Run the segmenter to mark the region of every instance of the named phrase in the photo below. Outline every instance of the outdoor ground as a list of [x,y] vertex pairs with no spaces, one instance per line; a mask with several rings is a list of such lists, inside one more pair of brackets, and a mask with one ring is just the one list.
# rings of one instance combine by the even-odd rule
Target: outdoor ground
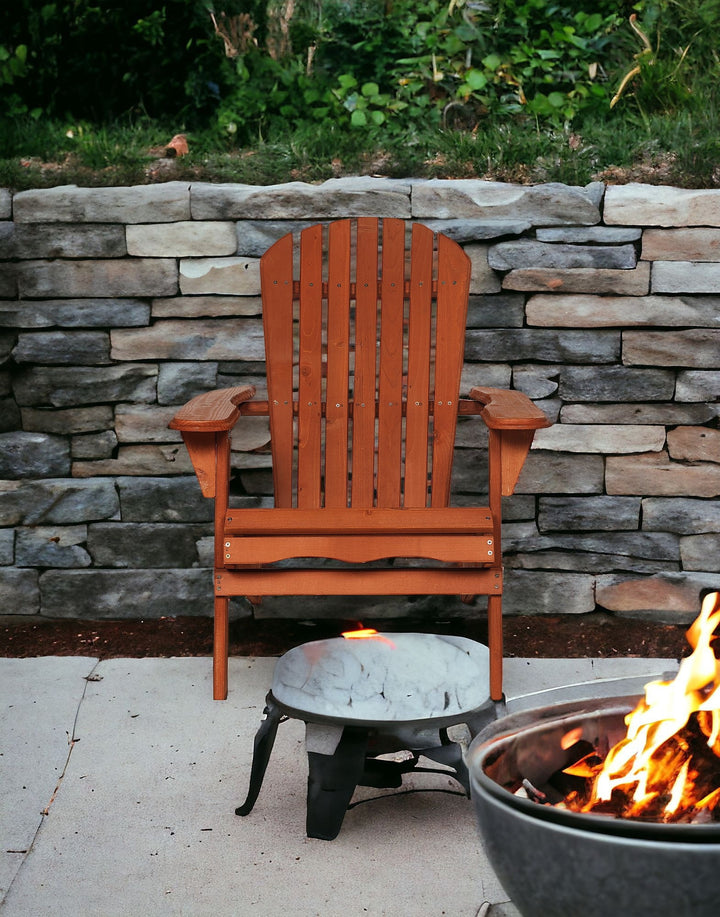
[[[212,622],[210,618],[164,618],[156,620],[86,621],[15,616],[0,617],[0,657],[90,655],[102,658],[193,656],[208,655],[212,650]],[[667,625],[597,613],[578,615],[527,617],[505,617],[504,622],[505,656],[538,658],[593,657],[635,657],[678,658],[689,653],[684,626]],[[259,656],[280,655],[291,647],[309,641],[338,635],[343,630],[356,628],[358,622],[333,620],[312,622],[243,619],[230,624],[230,655]],[[487,635],[483,621],[444,621],[435,628],[438,633],[452,633],[484,641]],[[432,631],[432,622],[403,619],[395,621],[363,621],[364,625],[387,631]]]

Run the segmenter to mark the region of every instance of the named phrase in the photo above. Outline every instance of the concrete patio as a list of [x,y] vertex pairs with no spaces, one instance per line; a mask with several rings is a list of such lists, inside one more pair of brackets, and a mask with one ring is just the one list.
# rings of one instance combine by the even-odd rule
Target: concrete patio
[[[385,798],[350,808],[338,838],[330,843],[304,836],[306,767],[303,724],[292,720],[281,726],[260,797],[253,812],[244,819],[233,814],[246,792],[253,742],[275,662],[274,658],[233,658],[230,662],[230,695],[226,702],[212,701],[211,664],[208,658],[115,659],[102,661],[89,657],[43,657],[26,659],[0,658],[0,896],[2,917],[127,917],[141,915],[292,917],[442,917],[509,917],[516,913],[485,858],[477,836],[471,803],[463,796],[444,792],[406,793],[411,788],[460,789],[452,780],[434,775],[413,775],[399,791],[357,790],[355,800],[386,794]],[[617,677],[651,677],[676,669],[676,659],[506,659],[506,688],[509,706],[532,703],[524,697],[530,692]]]

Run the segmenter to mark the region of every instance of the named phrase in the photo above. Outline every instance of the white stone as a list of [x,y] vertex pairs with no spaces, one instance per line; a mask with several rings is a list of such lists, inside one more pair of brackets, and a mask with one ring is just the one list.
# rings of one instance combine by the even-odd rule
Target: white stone
[[529,325],[559,327],[672,326],[720,326],[720,310],[717,303],[704,300],[699,302],[691,297],[667,296],[605,296],[574,294],[539,294],[530,297],[526,305],[526,316]]
[[182,260],[180,264],[180,289],[183,294],[213,294],[260,295],[260,282],[259,259],[229,257],[227,258],[194,258]]
[[683,261],[655,261],[652,268],[651,293],[720,293],[720,263]]
[[44,189],[34,189],[16,194],[12,203],[15,222],[129,223],[170,222],[190,219],[190,186],[184,182],[169,182],[160,184],[128,187],[82,188],[73,185]]
[[488,648],[467,638],[426,634],[397,634],[391,633],[360,639],[337,638],[306,643],[291,650],[278,660],[273,677],[272,692],[278,702],[294,711],[334,718],[344,721],[397,723],[440,718],[454,718],[483,706],[489,696]]
[[532,445],[533,449],[566,452],[615,454],[655,452],[662,450],[665,444],[665,427],[641,425],[604,425],[559,423],[549,428],[537,430]]
[[606,224],[623,224],[653,226],[720,226],[720,190],[696,190],[631,183],[624,185],[613,185],[608,187],[605,194],[604,219]]
[[235,255],[237,248],[237,235],[235,222],[218,222],[183,221],[175,223],[137,224],[128,225],[126,229],[127,254],[148,257],[194,257]]

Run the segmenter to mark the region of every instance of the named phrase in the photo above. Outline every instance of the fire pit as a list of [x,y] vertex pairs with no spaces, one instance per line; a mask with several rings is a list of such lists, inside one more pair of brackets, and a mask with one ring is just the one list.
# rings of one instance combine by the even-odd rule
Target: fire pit
[[688,633],[695,652],[683,661],[675,681],[648,684],[644,698],[630,697],[545,707],[512,715],[484,730],[472,744],[468,757],[472,796],[487,854],[506,892],[525,917],[559,915],[650,917],[716,915],[720,906],[720,777],[718,689],[720,667],[711,646],[720,620],[720,597],[707,597],[700,617]]
[[266,703],[265,716],[256,736],[248,796],[235,814],[249,815],[259,794],[279,724],[283,718],[296,718],[305,721],[309,772],[306,829],[308,836],[332,841],[337,835],[356,786],[400,787],[404,773],[433,770],[419,765],[421,757],[444,766],[443,774],[454,777],[469,796],[469,779],[460,743],[451,741],[446,730],[453,725],[466,724],[472,736],[495,717],[495,707],[489,697],[489,664],[487,647],[466,638],[425,634],[383,634],[370,630],[360,630],[330,639],[310,642],[292,649],[278,660]]

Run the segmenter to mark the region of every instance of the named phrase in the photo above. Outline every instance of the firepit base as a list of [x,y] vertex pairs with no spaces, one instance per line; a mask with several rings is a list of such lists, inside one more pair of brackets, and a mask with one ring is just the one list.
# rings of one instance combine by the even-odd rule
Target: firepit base
[[306,831],[309,837],[331,840],[337,836],[356,786],[399,787],[406,772],[435,770],[419,766],[420,756],[445,767],[443,774],[454,777],[470,796],[469,777],[461,745],[448,737],[448,727],[465,723],[472,737],[496,717],[495,705],[489,698],[488,648],[466,638],[421,634],[379,634],[368,640],[333,638],[296,647],[278,660],[266,704],[265,717],[256,735],[248,795],[235,814],[248,815],[257,800],[278,728],[283,718],[296,718],[305,721],[309,772]]

